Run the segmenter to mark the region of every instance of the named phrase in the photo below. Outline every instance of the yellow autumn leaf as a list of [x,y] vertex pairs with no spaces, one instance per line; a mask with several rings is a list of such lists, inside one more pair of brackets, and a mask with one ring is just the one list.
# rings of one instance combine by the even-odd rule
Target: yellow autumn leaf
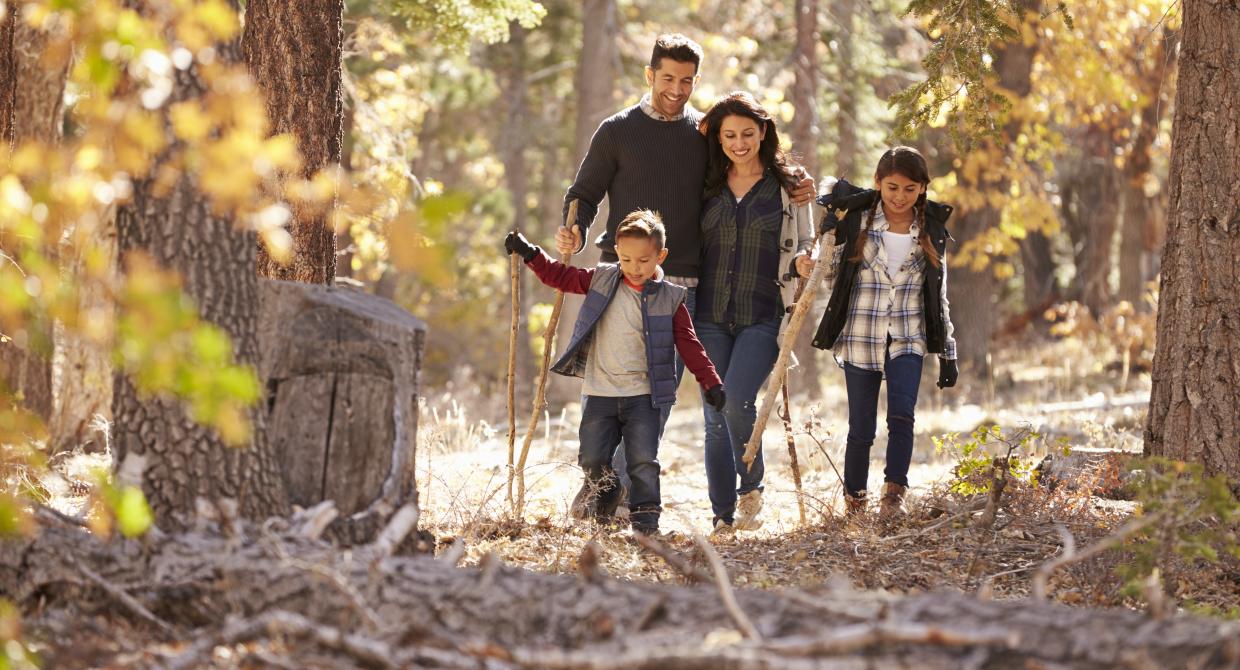
[[213,127],[212,121],[198,103],[193,101],[186,101],[172,105],[169,112],[174,131],[179,138],[191,142],[198,142],[205,138]]

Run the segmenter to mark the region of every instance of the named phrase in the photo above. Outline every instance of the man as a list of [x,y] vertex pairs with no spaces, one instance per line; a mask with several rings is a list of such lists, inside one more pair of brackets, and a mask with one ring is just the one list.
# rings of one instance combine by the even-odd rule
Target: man
[[[666,228],[668,256],[663,265],[667,281],[689,288],[685,303],[691,314],[694,310],[701,248],[700,231],[701,199],[707,161],[707,145],[698,128],[703,114],[688,104],[699,79],[703,50],[696,42],[679,33],[659,35],[644,73],[649,89],[638,104],[624,109],[604,120],[596,131],[574,181],[565,197],[563,217],[567,215],[569,201],[578,201],[576,225],[556,232],[556,249],[563,254],[579,253],[604,196],[608,197],[609,211],[605,229],[594,242],[602,251],[602,262],[616,263],[615,234],[618,223],[634,210],[647,209],[658,212]],[[621,484],[611,495],[600,496],[596,514],[601,517],[611,516],[627,488],[622,448],[618,450],[614,470],[620,474]],[[813,180],[805,177],[797,188],[795,200],[801,205],[814,197]],[[580,518],[589,514],[578,504],[588,498],[584,486],[573,505],[573,516]],[[671,411],[667,406],[661,415],[660,434]],[[682,376],[684,364],[677,356],[676,381]]]

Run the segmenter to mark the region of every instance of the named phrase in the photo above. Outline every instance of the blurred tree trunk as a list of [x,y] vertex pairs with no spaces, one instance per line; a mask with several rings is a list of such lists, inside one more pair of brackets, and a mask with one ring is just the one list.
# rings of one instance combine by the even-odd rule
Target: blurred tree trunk
[[0,142],[6,150],[11,150],[14,142],[14,111],[16,106],[17,74],[17,66],[14,53],[14,42],[17,20],[15,12],[9,9],[6,4],[4,13],[0,15]]
[[[506,45],[498,45],[494,48],[500,53],[501,99],[504,109],[504,121],[500,144],[501,159],[504,165],[505,183],[509,191],[513,215],[512,228],[528,236],[533,234],[528,222],[529,168],[525,150],[530,126],[527,69],[527,44],[528,30],[515,21],[510,26],[510,39]],[[516,361],[518,378],[532,380],[533,359],[531,351],[531,335],[528,328],[528,316],[533,303],[531,287],[538,283],[524,267],[521,273],[521,322],[526,325],[518,330]]]
[[1063,200],[1062,209],[1074,247],[1074,263],[1076,275],[1072,283],[1075,298],[1088,307],[1096,318],[1111,305],[1113,293],[1109,283],[1114,257],[1112,250],[1119,224],[1122,175],[1115,163],[1115,143],[1109,130],[1096,124],[1089,124],[1080,140],[1082,155],[1076,168],[1067,173],[1068,183],[1062,188]]
[[[272,134],[294,134],[302,159],[301,177],[309,177],[340,162],[344,113],[341,91],[341,56],[343,41],[343,0],[250,0],[246,5],[242,51],[249,70],[265,97]],[[256,269],[261,277],[330,285],[334,276],[336,264],[334,234],[326,214],[331,206],[327,207],[290,205],[292,213],[288,226],[292,239],[292,257],[288,265],[282,265],[270,256],[265,246],[260,246]]]
[[[9,147],[15,148],[28,141],[54,145],[60,142],[63,114],[63,95],[69,60],[68,49],[56,47],[56,40],[49,32],[31,27],[17,15],[17,9],[9,2],[11,11],[6,11],[0,31],[0,113],[0,135]],[[0,369],[4,386],[19,397],[23,406],[46,421],[50,420],[54,407],[53,380],[53,327],[49,320],[29,320],[15,328],[3,327],[4,335],[13,339],[0,344]],[[3,262],[21,262],[9,241],[0,239],[0,249],[8,258]],[[57,256],[56,242],[53,238],[41,252],[53,261]]]
[[[591,138],[602,120],[616,111],[615,90],[619,55],[617,41],[619,33],[616,0],[582,0],[582,38],[576,78],[577,91],[574,150],[572,164],[574,174],[587,152]],[[566,294],[556,336],[557,348],[569,340],[583,301],[583,296]],[[555,398],[563,400],[580,399],[580,384],[573,379],[556,376],[551,386]],[[590,268],[600,260],[601,251],[587,238],[583,251],[572,258],[575,265]],[[598,208],[595,221],[604,223],[609,215],[609,204],[606,197]],[[563,195],[562,191],[556,201],[557,206],[554,220],[560,223]],[[595,232],[601,231],[601,225],[595,225]]]
[[[792,143],[803,166],[816,179],[821,176],[818,155],[819,138],[820,134],[818,108],[818,68],[817,47],[819,42],[818,21],[818,0],[796,0],[796,42],[793,57],[795,78],[792,95],[795,112],[792,127]],[[816,349],[812,345],[810,335],[804,334],[793,349],[800,364],[791,391],[796,384],[802,387],[794,390],[808,392],[813,398],[821,394],[821,372]],[[786,272],[786,268],[781,268],[780,273]]]
[[[999,283],[991,266],[978,271],[958,264],[950,266],[948,283],[949,299],[961,365],[976,382],[983,382],[990,377],[989,345],[996,328],[998,313],[997,304]],[[998,86],[1014,98],[1023,98],[1030,94],[1032,66],[1038,43],[1026,44],[1020,41],[999,45],[995,49],[994,68],[998,76]],[[959,248],[998,225],[1001,213],[989,204],[975,210],[961,212],[954,225],[949,222],[949,229],[956,240],[955,248]],[[1006,180],[994,177],[988,170],[980,169],[972,181],[965,174],[961,180],[963,187],[984,192],[1009,190]],[[986,142],[983,149],[1003,157],[1011,150],[1006,138],[1014,138],[1019,129],[1019,121],[1009,121],[1002,131],[1005,140],[998,143]],[[1037,12],[1041,5],[1040,0],[1024,0],[1021,4],[1026,12]]]
[[[113,408],[114,417],[113,440],[118,470],[132,476],[136,470],[142,471],[141,486],[162,528],[180,528],[193,513],[196,498],[236,500],[244,517],[261,518],[288,511],[282,476],[265,434],[265,412],[256,406],[248,413],[254,431],[251,443],[244,448],[229,447],[215,431],[190,420],[183,403],[174,399],[140,396],[132,380],[118,373],[115,378]],[[255,233],[238,228],[231,219],[213,214],[210,202],[198,189],[193,176],[182,176],[172,184],[157,187],[153,175],[159,175],[166,155],[153,164],[149,177],[134,182],[132,199],[119,209],[117,217],[118,247],[122,268],[136,256],[145,255],[161,266],[181,273],[185,295],[193,299],[203,319],[223,329],[231,339],[237,364],[258,366],[258,278],[254,270],[258,247]],[[176,72],[172,96],[160,111],[168,125],[167,113],[172,104],[191,99],[207,87],[194,66]],[[235,63],[241,60],[236,42],[216,45],[216,59]],[[155,10],[143,2],[137,11],[147,15]]]
[[1144,443],[1146,454],[1203,463],[1207,473],[1228,475],[1234,492],[1240,492],[1240,370],[1240,291],[1236,287],[1237,261],[1240,257],[1240,198],[1235,190],[1240,178],[1240,88],[1240,10],[1229,0],[1185,0],[1169,175],[1170,210],[1163,262],[1151,399]]
[[1060,298],[1060,290],[1056,279],[1050,239],[1040,231],[1031,231],[1020,243],[1023,274],[1023,297],[1026,311],[1033,313],[1035,319],[1040,319],[1040,313]]
[[857,0],[838,0],[832,5],[838,31],[836,37],[839,70],[843,79],[842,85],[837,87],[839,110],[836,121],[838,152],[836,164],[836,176],[843,179],[854,180],[859,179],[857,172],[858,156],[860,149],[857,128],[857,102],[854,73],[856,66],[854,51],[855,46],[854,19],[857,8]]
[[1157,195],[1147,195],[1146,186],[1153,177],[1152,153],[1151,148],[1157,138],[1164,111],[1170,107],[1170,100],[1164,99],[1166,83],[1175,65],[1180,50],[1170,47],[1177,36],[1175,31],[1164,30],[1156,51],[1150,59],[1157,64],[1153,72],[1147,73],[1140,69],[1148,97],[1140,112],[1140,121],[1135,130],[1136,135],[1125,169],[1118,297],[1131,303],[1141,312],[1149,308],[1144,299],[1147,284],[1157,274],[1151,270],[1157,265],[1153,260],[1160,252],[1165,222],[1165,212],[1162,188]]

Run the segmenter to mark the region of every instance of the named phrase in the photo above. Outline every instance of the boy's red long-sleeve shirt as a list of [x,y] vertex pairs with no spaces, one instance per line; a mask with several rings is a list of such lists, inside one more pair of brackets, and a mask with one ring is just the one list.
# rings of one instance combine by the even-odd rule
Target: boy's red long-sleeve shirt
[[[696,335],[688,308],[682,303],[673,316],[673,332],[677,351],[702,388],[708,389],[723,383]],[[567,265],[551,258],[540,250],[539,254],[527,264],[544,284],[562,291],[583,295],[588,293],[595,270]],[[634,290],[626,285],[621,290]]]

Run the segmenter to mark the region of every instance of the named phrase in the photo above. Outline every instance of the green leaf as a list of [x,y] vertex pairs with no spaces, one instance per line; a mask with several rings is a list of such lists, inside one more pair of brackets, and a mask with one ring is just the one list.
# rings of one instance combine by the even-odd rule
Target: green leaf
[[153,523],[153,516],[144,495],[140,489],[134,486],[128,486],[121,489],[116,497],[114,513],[117,521],[117,525],[123,536],[131,538],[140,536],[147,532]]

